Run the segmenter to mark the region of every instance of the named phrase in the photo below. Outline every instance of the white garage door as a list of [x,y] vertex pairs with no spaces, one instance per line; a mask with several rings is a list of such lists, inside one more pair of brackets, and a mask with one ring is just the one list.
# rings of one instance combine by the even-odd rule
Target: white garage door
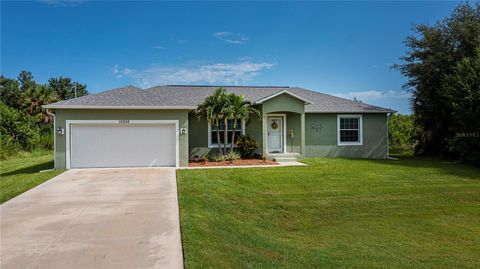
[[135,167],[158,166],[176,166],[176,128],[175,124],[71,124],[70,135],[70,168],[77,168],[102,167]]

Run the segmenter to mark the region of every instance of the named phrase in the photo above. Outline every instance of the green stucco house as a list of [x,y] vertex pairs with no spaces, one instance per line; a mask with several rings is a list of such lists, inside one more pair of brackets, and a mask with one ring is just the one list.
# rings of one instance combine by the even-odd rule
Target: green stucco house
[[203,119],[199,120],[194,117],[192,111],[219,86],[199,86],[169,85],[142,89],[130,86],[51,104],[44,107],[55,116],[55,168],[60,169],[100,167],[171,166],[178,167],[187,166],[190,158],[202,157],[216,150],[218,143],[231,143],[231,132],[251,135],[259,144],[258,153],[267,158],[279,161],[290,161],[310,157],[338,157],[384,159],[388,157],[388,117],[392,110],[336,97],[296,87],[223,87],[229,92],[244,96],[246,100],[251,101],[261,113],[261,118],[254,117],[242,123],[233,131],[233,124],[228,123],[228,133],[224,133],[224,126],[220,126],[222,136],[218,142],[216,136],[216,126]]

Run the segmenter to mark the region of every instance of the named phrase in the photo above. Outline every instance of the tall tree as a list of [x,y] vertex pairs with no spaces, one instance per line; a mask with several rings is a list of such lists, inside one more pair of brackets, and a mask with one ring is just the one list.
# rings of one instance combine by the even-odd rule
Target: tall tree
[[[53,78],[49,79],[48,84],[50,88],[54,91],[61,100],[65,100],[75,98],[75,86],[71,79],[66,77],[61,77],[61,76],[57,78]],[[77,93],[77,97],[82,97],[80,96],[88,95],[88,92],[86,88],[86,85],[79,83],[77,83],[76,87]]]
[[404,86],[412,92],[411,106],[415,114],[415,119],[421,130],[418,138],[419,142],[415,152],[419,153],[452,156],[448,140],[455,136],[455,132],[449,127],[455,119],[452,115],[453,111],[449,94],[445,94],[446,88],[442,86],[444,79],[455,72],[455,68],[462,59],[475,57],[477,48],[480,43],[480,2],[473,6],[467,3],[461,3],[450,16],[432,26],[421,24],[414,27],[414,35],[407,37],[405,43],[408,48],[407,55],[402,58],[405,63],[394,66],[409,79]]
[[22,95],[21,93],[19,84],[17,80],[13,79],[6,78],[2,75],[1,77],[0,75],[0,99],[3,103],[9,107],[16,109],[19,109],[22,103]]
[[451,107],[451,113],[452,121],[449,126],[450,132],[456,135],[447,139],[449,148],[452,153],[457,155],[463,160],[480,165],[480,121],[478,120],[480,117],[480,45],[477,49],[477,54],[475,58],[464,58],[456,67],[454,73],[446,77],[442,85],[442,91],[445,100],[450,100],[448,105]]
[[31,115],[36,117],[40,120],[45,123],[50,123],[53,119],[46,112],[42,107],[43,106],[54,102],[59,101],[57,95],[53,92],[51,88],[45,85],[36,85],[36,87],[29,91],[28,94],[24,100],[24,107],[26,112]]
[[20,89],[23,93],[27,92],[32,89],[36,86],[36,81],[35,83],[34,78],[31,72],[23,70],[24,71],[21,71],[18,77],[18,81],[20,82]]

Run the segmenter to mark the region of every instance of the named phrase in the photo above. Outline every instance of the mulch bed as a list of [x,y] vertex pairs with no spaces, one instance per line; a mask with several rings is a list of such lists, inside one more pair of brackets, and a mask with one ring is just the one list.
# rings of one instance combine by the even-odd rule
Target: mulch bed
[[252,159],[242,159],[240,160],[231,161],[213,162],[209,161],[189,162],[189,167],[199,167],[218,166],[238,166],[259,165],[278,165],[278,163],[274,161],[270,160]]

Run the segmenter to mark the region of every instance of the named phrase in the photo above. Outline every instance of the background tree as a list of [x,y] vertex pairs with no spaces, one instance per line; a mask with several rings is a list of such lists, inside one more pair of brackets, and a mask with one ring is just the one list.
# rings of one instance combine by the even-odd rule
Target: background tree
[[[42,106],[58,101],[74,97],[73,85],[70,78],[63,78],[63,77],[51,79],[52,84],[40,84],[36,83],[32,74],[28,71],[21,71],[16,80],[0,76],[0,158],[4,159],[15,154],[20,151],[30,151],[40,149],[51,149],[53,146],[53,126],[52,122],[53,118],[48,115]],[[78,92],[79,96],[87,94],[86,86],[82,84],[78,84]],[[63,88],[56,87],[60,84]],[[61,92],[61,97],[57,92]]]
[[416,143],[414,138],[418,130],[415,126],[414,120],[414,116],[412,115],[392,114],[389,118],[389,129],[388,133],[389,137],[389,146],[392,151],[409,151],[413,150]]
[[[451,127],[458,119],[455,115],[455,103],[462,103],[463,96],[451,93],[457,89],[451,87],[445,78],[454,74],[458,68],[458,64],[466,59],[476,59],[476,49],[480,44],[480,2],[473,6],[467,3],[461,3],[450,16],[432,26],[421,24],[414,27],[414,35],[407,37],[405,43],[408,48],[407,55],[402,58],[405,63],[394,66],[409,79],[404,87],[410,90],[413,96],[411,103],[415,116],[415,121],[421,129],[417,138],[419,142],[416,148],[416,154],[430,154],[454,157],[459,155],[456,149],[451,147],[451,141],[456,135],[457,130]],[[474,114],[469,116],[477,119],[480,115]],[[473,110],[467,113],[478,113]],[[472,91],[479,91],[478,87]],[[471,98],[478,98],[476,94]]]
[[480,123],[479,119],[480,115],[480,45],[477,49],[477,53],[475,58],[465,58],[455,67],[455,72],[444,79],[442,86],[442,91],[445,100],[450,100],[449,105],[451,108],[451,115],[452,121],[449,127],[451,133],[455,133],[454,137],[448,137],[447,140],[450,152],[456,154],[463,160],[480,165]]
[[[74,84],[70,78],[62,77],[61,76],[57,78],[53,78],[49,79],[48,84],[50,88],[54,91],[61,100],[66,100],[75,98],[75,89]],[[88,95],[88,91],[86,89],[86,85],[79,83],[78,82],[76,86],[77,90],[77,97],[82,97],[80,96]]]
[[25,93],[31,91],[36,85],[36,81],[35,83],[34,78],[31,72],[27,71],[23,70],[25,71],[21,71],[18,77],[18,80],[20,84],[20,89],[22,93]]
[[16,109],[20,108],[21,104],[22,96],[20,89],[19,83],[17,80],[13,79],[6,78],[2,75],[0,78],[0,99],[3,103],[9,107],[15,108]]

